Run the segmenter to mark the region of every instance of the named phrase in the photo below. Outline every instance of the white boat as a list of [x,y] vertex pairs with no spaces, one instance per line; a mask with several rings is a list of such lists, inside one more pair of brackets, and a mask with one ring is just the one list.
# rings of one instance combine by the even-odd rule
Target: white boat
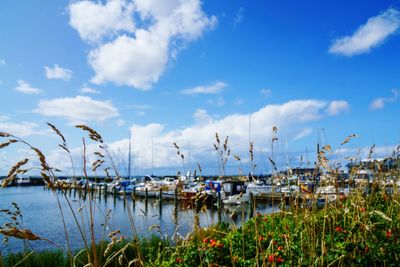
[[260,181],[256,180],[256,181],[251,182],[247,185],[246,189],[246,193],[250,194],[251,193],[252,193],[254,197],[262,196],[271,194],[276,193],[276,194],[280,194],[280,187],[271,185],[267,185],[263,183]]
[[336,194],[337,192],[335,186],[331,185],[327,186],[318,187],[317,190],[316,188],[315,194],[319,194],[323,195],[330,194]]
[[26,186],[31,185],[31,181],[29,177],[27,176],[19,176],[16,180],[16,185],[19,186]]
[[250,200],[249,193],[242,193],[234,195],[228,197],[228,198],[223,200],[223,204],[228,205],[239,205],[243,203],[248,203]]
[[160,187],[157,185],[150,182],[149,182],[144,185],[145,186],[140,186],[136,187],[135,191],[135,195],[142,197],[145,197],[146,195],[146,189],[147,191],[147,197],[150,198],[154,198],[158,196],[160,191]]

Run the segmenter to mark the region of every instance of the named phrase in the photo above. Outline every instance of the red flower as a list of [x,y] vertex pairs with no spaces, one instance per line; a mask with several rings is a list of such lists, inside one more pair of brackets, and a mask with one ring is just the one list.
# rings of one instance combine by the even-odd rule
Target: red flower
[[208,243],[209,242],[209,238],[204,238],[203,241],[203,243]]
[[277,263],[282,263],[285,261],[280,257],[279,256],[276,260]]
[[268,257],[268,261],[272,263],[273,262],[274,262],[275,255],[269,255]]
[[340,226],[336,226],[338,227],[335,227],[335,231],[338,232],[342,232],[343,230]]
[[221,243],[220,242],[217,246],[219,247],[217,248],[221,248],[225,246]]
[[262,237],[261,235],[259,238],[260,241],[263,241],[264,239],[263,235]]
[[276,245],[277,243],[277,241],[275,239],[273,242],[273,245]]
[[211,239],[210,242],[211,243],[215,243],[218,242],[214,239]]
[[358,210],[361,210],[359,211],[363,213],[366,212],[366,208],[364,207],[362,207]]
[[278,246],[277,250],[280,251],[284,250],[283,249],[283,247],[282,246]]
[[388,239],[392,237],[392,232],[390,229],[386,231],[386,238],[388,238]]
[[175,262],[179,264],[179,263],[183,263],[183,259],[181,258],[177,258],[176,257]]

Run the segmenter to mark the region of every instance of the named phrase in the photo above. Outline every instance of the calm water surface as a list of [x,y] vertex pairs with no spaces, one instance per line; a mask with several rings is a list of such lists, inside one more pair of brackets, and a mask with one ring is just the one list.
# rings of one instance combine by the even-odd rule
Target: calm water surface
[[[166,236],[170,238],[174,236],[184,236],[193,230],[194,224],[194,210],[180,205],[176,208],[172,201],[162,200],[161,210],[159,200],[149,199],[146,206],[144,199],[137,199],[133,202],[130,197],[125,200],[121,198],[115,198],[111,195],[106,196],[95,194],[94,217],[94,225],[96,236],[96,242],[103,239],[107,239],[107,233],[118,229],[128,238],[133,236],[133,228],[129,219],[131,213],[134,227],[139,236],[145,237],[153,234]],[[61,213],[57,203],[57,195],[60,200],[71,245],[73,249],[83,248],[83,241],[71,211],[64,197],[59,191],[56,195],[40,186],[32,186],[28,187],[11,187],[0,189],[0,209],[12,209],[12,202],[17,203],[22,211],[24,228],[30,229],[35,234],[49,239],[62,248],[66,248],[66,240]],[[220,215],[215,207],[209,208],[205,211],[200,213],[200,226],[204,227],[218,223],[218,220],[239,224],[248,218],[248,205],[224,210]],[[36,250],[55,249],[55,245],[45,241],[32,241],[28,243],[10,237],[8,245],[0,245],[1,254],[22,251],[26,248]],[[86,233],[88,233],[89,204],[72,191],[66,194],[78,218],[80,225],[85,225]],[[278,209],[265,205],[258,205],[256,209],[262,213],[270,213]],[[0,217],[0,227],[11,219],[1,212]],[[237,216],[230,217],[234,208]],[[109,219],[106,219],[106,214],[109,214]],[[86,207],[79,211],[80,207]],[[150,227],[156,225],[160,227]]]

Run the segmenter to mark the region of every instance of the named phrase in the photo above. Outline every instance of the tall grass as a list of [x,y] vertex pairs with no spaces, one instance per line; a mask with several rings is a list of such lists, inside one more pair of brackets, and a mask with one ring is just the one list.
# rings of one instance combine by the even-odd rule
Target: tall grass
[[[280,212],[269,214],[257,213],[255,217],[239,225],[223,223],[207,228],[199,227],[199,213],[204,207],[203,203],[196,206],[194,231],[186,237],[173,244],[167,240],[159,237],[140,239],[135,227],[133,216],[129,209],[128,218],[131,224],[132,236],[124,237],[116,228],[108,234],[109,242],[105,242],[106,236],[97,241],[94,227],[97,202],[90,192],[86,200],[79,200],[80,210],[74,210],[65,191],[61,186],[62,195],[67,202],[84,245],[84,249],[72,252],[64,218],[65,214],[60,204],[59,196],[56,192],[58,181],[55,169],[48,165],[45,155],[40,150],[24,140],[9,133],[0,132],[0,137],[7,139],[0,147],[5,148],[16,143],[24,144],[34,151],[38,158],[43,179],[56,197],[62,220],[67,243],[67,251],[58,250],[47,252],[30,252],[0,256],[0,266],[192,266],[272,266],[276,265],[293,266],[328,266],[371,265],[380,266],[400,264],[400,198],[398,184],[400,180],[400,146],[394,153],[391,158],[397,162],[396,168],[386,171],[380,162],[374,162],[374,183],[362,183],[356,187],[346,199],[321,206],[316,202],[322,197],[311,193],[306,193],[292,198],[288,208],[283,200],[279,203],[282,208]],[[97,146],[98,150],[94,154],[95,160],[91,163],[92,171],[96,174],[103,168],[109,178],[108,170],[112,168],[117,179],[119,175],[105,142],[99,133],[85,125],[78,125]],[[17,217],[21,215],[16,203],[15,211],[4,210],[0,212],[10,215],[10,222],[0,227],[0,233],[7,237],[23,239],[28,241],[47,240],[26,229]],[[338,195],[339,183],[339,169],[338,164],[329,160],[332,149],[330,145],[325,145],[317,155],[316,170],[324,174],[326,185],[334,185]],[[228,136],[222,143],[217,133],[214,147],[218,158],[219,178],[224,180],[226,167],[231,154]],[[13,181],[17,175],[28,171],[25,167],[29,160],[25,158],[12,166],[2,186],[6,186]],[[268,158],[274,172],[273,180],[281,182],[288,177],[278,173],[273,154],[273,144],[277,139],[277,128],[273,127],[272,150]],[[60,147],[68,154],[73,170],[75,166],[66,141],[61,132],[53,124],[48,124],[61,139]],[[85,191],[91,191],[88,186],[86,141],[83,137],[83,170],[86,181]],[[254,173],[256,168],[253,157],[253,142],[249,142],[249,155],[250,173]],[[182,168],[185,173],[185,158],[178,145],[173,143],[182,162]],[[340,145],[339,150],[357,136],[353,134],[346,137]],[[358,177],[358,171],[356,167],[352,171],[349,183],[353,183]],[[242,161],[238,155],[234,155],[234,159],[240,163],[239,174],[243,172]],[[202,203],[200,193],[196,197],[196,202]],[[254,202],[250,212],[255,213],[256,203]],[[108,216],[104,215],[104,220],[107,225]],[[367,158],[372,158],[373,148]],[[202,171],[198,162],[200,176]]]

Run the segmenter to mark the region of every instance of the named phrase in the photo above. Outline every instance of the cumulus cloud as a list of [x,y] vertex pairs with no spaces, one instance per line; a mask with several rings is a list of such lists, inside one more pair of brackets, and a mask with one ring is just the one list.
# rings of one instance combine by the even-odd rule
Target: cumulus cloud
[[97,90],[87,86],[83,86],[80,90],[81,93],[92,94],[99,94],[101,93]]
[[[94,121],[98,122],[102,122],[108,119],[115,117],[119,115],[118,111],[113,105],[110,101],[103,101],[95,100],[89,97],[85,96],[78,96],[74,97],[70,97],[60,98],[49,100],[44,100],[40,101],[37,107],[34,111],[35,112],[42,115],[47,116],[59,117],[67,119],[71,123],[78,123]],[[68,108],[68,112],[64,112],[66,108]]]
[[93,42],[98,42],[104,37],[114,35],[121,31],[133,32],[135,29],[132,13],[134,9],[134,4],[123,0],[110,0],[103,4],[101,2],[81,1],[74,2],[68,7],[70,15],[70,25],[77,30],[81,38],[86,41]]
[[52,68],[47,66],[45,66],[45,70],[46,78],[49,79],[57,79],[67,81],[69,81],[72,77],[73,72],[69,69],[60,67],[56,63]]
[[[250,114],[232,114],[218,119],[208,114],[206,110],[200,108],[194,112],[194,123],[181,129],[173,130],[166,130],[166,125],[155,123],[144,125],[135,124],[131,126],[133,151],[138,151],[135,160],[135,164],[144,168],[150,168],[152,160],[156,169],[182,165],[180,159],[176,156],[176,152],[172,144],[176,141],[187,156],[187,149],[190,142],[192,162],[208,163],[214,167],[213,146],[216,131],[223,137],[229,135],[229,143],[233,153],[245,158],[248,153],[249,118],[251,114],[251,138],[262,151],[268,151],[270,147],[271,130],[273,126],[278,126],[279,135],[286,136],[290,140],[297,140],[309,135],[313,131],[305,124],[320,119],[326,114],[327,102],[316,100],[296,100],[277,105],[267,105]],[[110,143],[109,148],[115,151],[128,145],[128,139]],[[153,142],[154,155],[152,159],[151,146]]]
[[192,88],[187,89],[180,91],[184,94],[192,95],[193,94],[215,94],[219,93],[225,88],[228,86],[226,83],[219,81],[218,81],[208,85],[199,86]]
[[[174,0],[165,1],[145,0],[136,0],[132,2],[117,0],[108,0],[106,4],[96,3],[89,1],[76,2],[69,5],[71,26],[78,31],[83,40],[90,41],[98,41],[104,36],[113,36],[108,40],[100,43],[91,50],[88,56],[88,62],[95,71],[95,75],[92,79],[92,83],[101,84],[107,82],[112,82],[118,85],[125,85],[148,91],[159,79],[164,72],[170,60],[175,58],[184,45],[199,38],[207,29],[213,28],[216,23],[216,17],[206,15],[203,11],[199,0],[178,1]],[[109,19],[103,19],[102,12],[112,14]],[[138,20],[140,27],[135,27],[134,19]]]
[[339,54],[347,56],[351,56],[369,52],[372,48],[376,47],[382,43],[391,35],[397,32],[400,26],[400,12],[393,8],[389,8],[389,9],[374,17],[369,18],[366,24],[360,26],[351,36],[347,36],[334,40],[329,49],[329,52],[335,54]]
[[337,115],[341,113],[350,111],[350,105],[347,101],[339,100],[335,100],[330,102],[326,110],[326,112],[330,115]]
[[32,87],[32,86],[23,80],[18,80],[17,82],[18,86],[13,89],[15,90],[22,93],[27,94],[40,94],[42,90],[37,88]]
[[397,101],[399,93],[399,91],[395,89],[394,89],[390,92],[392,92],[392,96],[390,97],[382,97],[374,99],[372,103],[370,105],[370,109],[373,110],[383,109],[387,103],[392,103]]

